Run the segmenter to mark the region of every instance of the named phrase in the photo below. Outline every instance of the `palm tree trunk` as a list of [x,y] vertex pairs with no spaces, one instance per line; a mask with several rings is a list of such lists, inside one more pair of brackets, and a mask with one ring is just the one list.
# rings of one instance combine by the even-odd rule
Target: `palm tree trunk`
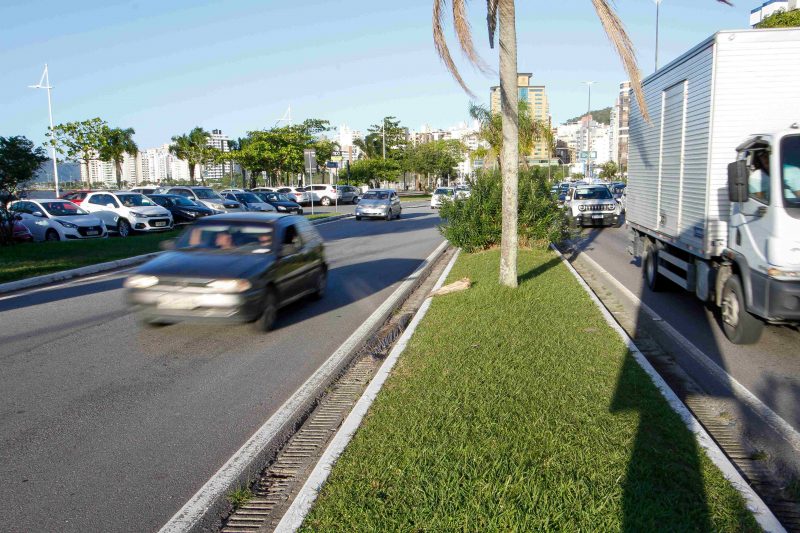
[[193,163],[189,162],[188,166],[189,166],[190,183],[191,187],[195,185],[195,180],[194,176],[195,172],[195,166]]
[[119,190],[122,190],[122,161],[120,160],[115,160],[117,186]]
[[503,141],[501,169],[502,179],[502,221],[500,275],[500,284],[510,287],[517,287],[518,213],[519,133],[517,58],[517,49],[515,23],[515,9],[514,0],[499,0],[499,39],[502,134]]

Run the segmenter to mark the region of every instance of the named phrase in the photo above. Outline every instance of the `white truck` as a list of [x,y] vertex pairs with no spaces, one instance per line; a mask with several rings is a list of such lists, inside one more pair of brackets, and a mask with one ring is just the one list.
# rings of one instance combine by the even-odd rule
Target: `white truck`
[[634,98],[630,110],[629,157],[626,222],[631,240],[630,253],[642,259],[645,281],[652,291],[658,291],[667,280],[718,306],[723,330],[730,341],[737,344],[757,343],[765,323],[795,325],[800,322],[800,29],[763,29],[720,31],[645,79],[643,85],[650,121],[645,121]]

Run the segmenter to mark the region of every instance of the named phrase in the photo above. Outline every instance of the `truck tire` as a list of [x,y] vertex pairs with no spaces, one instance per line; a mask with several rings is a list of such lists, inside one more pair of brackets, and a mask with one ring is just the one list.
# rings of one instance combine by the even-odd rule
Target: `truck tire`
[[722,289],[721,314],[723,330],[727,338],[734,344],[754,344],[759,340],[765,324],[746,310],[746,303],[743,288],[739,276],[734,274],[727,279]]
[[652,292],[658,292],[664,289],[666,281],[662,275],[658,273],[658,252],[656,248],[652,246],[647,246],[643,267],[645,280],[647,285]]

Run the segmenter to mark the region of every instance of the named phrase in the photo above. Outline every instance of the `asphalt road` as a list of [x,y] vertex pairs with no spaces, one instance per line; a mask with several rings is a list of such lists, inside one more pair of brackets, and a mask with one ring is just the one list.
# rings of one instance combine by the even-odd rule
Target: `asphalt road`
[[[626,250],[628,243],[627,229],[624,227],[586,230],[581,246],[587,254],[723,369],[794,428],[800,431],[800,333],[788,327],[767,326],[759,343],[747,346],[734,345],[727,340],[712,309],[706,307],[691,294],[675,287],[665,292],[653,293],[644,285],[641,268],[632,262],[632,257]],[[718,393],[719,383],[712,383],[688,363],[682,362],[682,366],[712,395]]]
[[88,281],[68,283],[0,300],[0,391],[0,510],[2,531],[152,531],[160,528],[253,433],[392,292],[400,280],[412,272],[443,240],[435,228],[439,218],[428,209],[405,208],[403,218],[392,222],[343,220],[318,226],[325,240],[330,269],[328,294],[322,301],[291,306],[278,319],[277,330],[263,335],[249,326],[203,326],[179,324],[156,330],[140,329],[122,304],[122,274],[100,276]]

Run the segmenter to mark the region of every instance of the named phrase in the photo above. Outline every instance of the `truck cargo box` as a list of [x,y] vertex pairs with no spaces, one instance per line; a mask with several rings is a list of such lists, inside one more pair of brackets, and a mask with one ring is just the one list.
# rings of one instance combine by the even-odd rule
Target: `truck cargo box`
[[727,192],[727,165],[736,159],[736,147],[750,135],[784,129],[800,116],[800,29],[761,29],[719,32],[645,79],[642,85],[651,123],[644,122],[636,99],[631,99],[629,139],[629,158],[626,221],[632,226],[703,258],[719,256],[727,243],[727,222],[730,210]]

